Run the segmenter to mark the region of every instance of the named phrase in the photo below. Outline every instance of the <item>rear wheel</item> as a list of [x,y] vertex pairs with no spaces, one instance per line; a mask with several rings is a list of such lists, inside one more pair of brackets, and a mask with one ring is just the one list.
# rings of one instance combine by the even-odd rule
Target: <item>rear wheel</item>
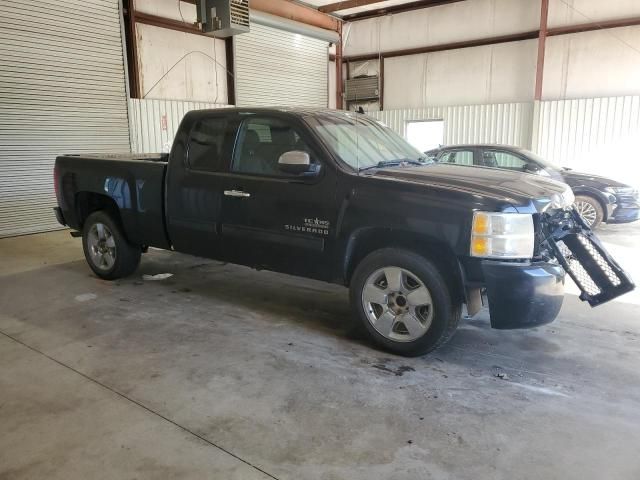
[[130,244],[126,239],[118,223],[112,219],[110,215],[103,211],[93,212],[86,220],[83,229],[83,246],[85,257],[91,269],[101,278],[111,280],[127,276],[134,272],[139,265],[141,254],[141,248]]
[[592,197],[584,195],[577,195],[575,199],[574,205],[576,209],[591,229],[596,229],[602,221],[604,217],[604,211],[599,201]]
[[369,337],[376,343],[385,349],[397,354],[411,356],[425,354],[436,349],[447,341],[454,333],[461,316],[461,304],[454,304],[446,282],[434,264],[422,256],[406,250],[389,248],[376,251],[366,257],[357,267],[352,279],[350,289],[351,304]]

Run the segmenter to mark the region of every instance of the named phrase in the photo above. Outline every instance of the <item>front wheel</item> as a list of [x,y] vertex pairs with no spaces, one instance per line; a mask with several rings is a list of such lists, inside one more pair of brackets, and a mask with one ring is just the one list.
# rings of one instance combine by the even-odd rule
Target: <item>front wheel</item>
[[376,343],[385,349],[394,353],[407,356],[417,356],[433,351],[449,340],[455,331],[461,315],[461,303],[454,303],[447,284],[435,265],[422,256],[406,250],[390,248],[379,250],[368,255],[356,268],[350,286],[350,294],[351,304],[369,337]]
[[141,254],[141,248],[130,244],[126,239],[119,225],[107,212],[98,211],[91,214],[86,220],[83,227],[83,248],[87,262],[96,275],[108,281],[127,276],[134,272],[139,265]]

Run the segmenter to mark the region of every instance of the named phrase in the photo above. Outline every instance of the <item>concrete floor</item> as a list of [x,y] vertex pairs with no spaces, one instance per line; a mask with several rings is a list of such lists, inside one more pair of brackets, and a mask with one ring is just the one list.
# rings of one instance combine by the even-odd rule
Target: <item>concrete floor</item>
[[[63,232],[0,240],[0,479],[205,479],[507,479],[640,479],[640,295],[636,292],[594,310],[579,302],[571,285],[560,318],[552,325],[529,331],[495,332],[488,327],[486,312],[462,325],[450,344],[428,357],[407,360],[377,351],[355,335],[344,288],[158,251],[145,255],[139,273],[125,280],[110,283],[96,279],[82,260],[80,241]],[[640,225],[605,227],[600,235],[621,262],[639,278]],[[174,273],[173,277],[160,281],[143,280],[141,274]]]

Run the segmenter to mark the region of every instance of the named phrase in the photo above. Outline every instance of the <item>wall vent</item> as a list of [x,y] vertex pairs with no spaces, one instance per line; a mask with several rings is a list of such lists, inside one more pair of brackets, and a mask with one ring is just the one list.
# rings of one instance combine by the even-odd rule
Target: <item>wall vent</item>
[[249,0],[197,0],[197,19],[201,26],[202,30],[205,34],[220,38],[224,38],[250,31],[249,6]]
[[379,99],[379,78],[376,74],[375,76],[362,76],[349,79],[345,81],[345,89],[346,99],[348,102],[363,101],[370,101]]

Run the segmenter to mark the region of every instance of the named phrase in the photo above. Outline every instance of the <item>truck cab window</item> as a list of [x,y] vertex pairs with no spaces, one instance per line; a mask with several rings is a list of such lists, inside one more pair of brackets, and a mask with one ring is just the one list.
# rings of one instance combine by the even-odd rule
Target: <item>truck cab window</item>
[[209,118],[198,122],[194,127],[191,132],[188,143],[188,163],[191,169],[209,171],[221,171],[223,164],[223,146],[227,129],[227,118]]
[[233,164],[231,170],[235,172],[274,176],[288,176],[278,168],[278,160],[282,154],[293,150],[306,151],[313,158],[311,150],[291,125],[284,121],[273,118],[252,118],[245,121],[241,127]]

